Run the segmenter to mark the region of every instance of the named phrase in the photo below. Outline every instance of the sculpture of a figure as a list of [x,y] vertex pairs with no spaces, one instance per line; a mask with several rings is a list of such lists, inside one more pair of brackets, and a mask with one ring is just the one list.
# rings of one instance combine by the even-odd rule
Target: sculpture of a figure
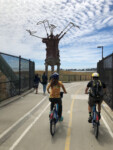
[[[36,32],[28,30],[27,30],[30,34],[31,35],[42,39],[42,42],[46,44],[46,52],[45,67],[46,74],[48,74],[48,65],[52,66],[51,67],[52,72],[54,72],[54,66],[57,65],[57,71],[59,74],[60,66],[60,60],[59,49],[58,47],[60,39],[64,37],[63,36],[68,32],[66,31],[70,30],[73,26],[79,28],[79,26],[75,25],[74,24],[70,22],[64,29],[64,30],[59,33],[61,34],[53,35],[53,31],[55,27],[56,29],[56,26],[52,24],[49,24],[48,20],[43,20],[45,21],[38,22],[37,25],[41,24],[42,23],[43,23],[47,34],[47,37],[46,38],[40,37],[36,35],[33,34],[36,33]],[[50,34],[48,34],[47,29],[45,24],[47,23],[50,31]]]

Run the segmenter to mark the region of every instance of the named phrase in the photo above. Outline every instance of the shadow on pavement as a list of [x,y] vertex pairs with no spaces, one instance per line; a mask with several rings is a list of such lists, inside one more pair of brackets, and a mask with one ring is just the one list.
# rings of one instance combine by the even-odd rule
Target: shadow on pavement
[[[105,127],[101,125],[100,125],[99,129],[99,133],[97,141],[100,146],[101,144],[101,146],[113,144],[113,140],[106,127]],[[90,131],[91,133],[94,137],[95,138],[94,134],[94,130],[92,126],[92,129]]]
[[67,124],[66,126],[64,122],[60,122],[58,123],[57,123],[56,127],[56,131],[54,136],[52,137],[51,138],[52,143],[54,143],[58,140],[64,138],[62,139],[66,139],[67,134],[67,130],[68,126]]

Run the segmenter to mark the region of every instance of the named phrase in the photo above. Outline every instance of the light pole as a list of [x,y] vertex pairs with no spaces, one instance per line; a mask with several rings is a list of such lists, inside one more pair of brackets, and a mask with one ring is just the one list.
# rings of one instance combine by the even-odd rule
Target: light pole
[[96,48],[102,48],[102,61],[103,59],[103,46],[99,46]]

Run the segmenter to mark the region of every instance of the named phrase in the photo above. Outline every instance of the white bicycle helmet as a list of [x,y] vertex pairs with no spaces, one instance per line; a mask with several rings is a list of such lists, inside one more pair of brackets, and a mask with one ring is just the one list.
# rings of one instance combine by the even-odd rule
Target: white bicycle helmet
[[99,73],[96,72],[92,74],[93,79],[94,78],[98,78],[99,77]]

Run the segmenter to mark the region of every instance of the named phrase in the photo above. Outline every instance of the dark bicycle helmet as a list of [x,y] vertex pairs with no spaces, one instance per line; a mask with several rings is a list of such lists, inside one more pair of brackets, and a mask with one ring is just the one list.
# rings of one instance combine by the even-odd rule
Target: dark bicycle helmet
[[55,79],[59,79],[59,74],[55,72],[55,74],[54,72],[51,76],[51,78]]

